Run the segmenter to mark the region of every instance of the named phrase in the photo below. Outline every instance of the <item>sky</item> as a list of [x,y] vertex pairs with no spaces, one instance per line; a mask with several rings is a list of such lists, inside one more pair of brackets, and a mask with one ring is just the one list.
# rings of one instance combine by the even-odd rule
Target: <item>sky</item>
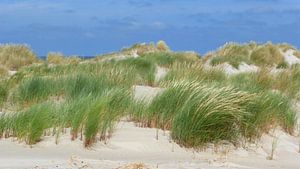
[[165,40],[174,51],[193,50],[202,54],[215,49],[227,42],[232,41],[243,43],[251,41],[264,42],[271,41],[275,43],[286,42],[300,48],[300,0],[294,0],[0,0],[0,43],[27,43],[39,56],[44,56],[50,51],[58,51],[68,55],[74,55],[89,56],[118,50],[136,43],[149,42],[155,42],[159,40]]

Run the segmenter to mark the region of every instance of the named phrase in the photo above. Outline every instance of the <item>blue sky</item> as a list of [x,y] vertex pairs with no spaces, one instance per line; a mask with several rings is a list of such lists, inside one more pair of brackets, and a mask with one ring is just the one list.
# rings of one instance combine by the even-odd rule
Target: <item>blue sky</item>
[[246,42],[253,40],[260,42],[272,41],[276,42],[288,42],[300,48],[300,0],[294,0],[150,0],[34,0],[0,0],[0,43],[27,43],[40,55],[45,55],[49,51],[60,51],[68,55],[92,55],[117,50],[138,42],[154,42],[162,39],[166,41],[173,50],[195,50],[203,54],[208,51],[213,50],[229,41]]

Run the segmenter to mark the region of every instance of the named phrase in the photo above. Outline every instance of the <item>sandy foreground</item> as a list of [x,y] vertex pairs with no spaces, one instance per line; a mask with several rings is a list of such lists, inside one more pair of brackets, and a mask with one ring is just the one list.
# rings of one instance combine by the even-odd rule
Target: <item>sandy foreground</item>
[[[6,139],[0,139],[0,169],[115,169],[121,166],[133,163],[143,163],[150,169],[228,169],[299,169],[300,163],[300,155],[299,150],[300,138],[295,136],[290,136],[278,129],[271,133],[263,136],[261,141],[255,144],[247,145],[247,148],[241,148],[237,149],[232,146],[228,145],[221,146],[217,148],[212,146],[204,151],[196,152],[190,149],[183,148],[170,140],[169,133],[161,130],[158,131],[158,141],[156,138],[157,129],[137,127],[133,122],[124,121],[118,123],[112,137],[106,144],[99,142],[89,149],[83,148],[83,142],[79,139],[72,142],[69,132],[59,137],[59,142],[56,146],[54,136],[46,136],[37,144],[31,147],[19,142],[12,138]],[[161,92],[163,89],[140,86],[134,86],[135,99],[152,99],[156,94]],[[274,160],[266,160],[270,153],[275,139],[277,143]],[[296,107],[300,108],[300,104]]]
[[68,133],[60,137],[58,146],[55,143],[55,138],[51,136],[45,138],[39,143],[31,147],[13,140],[12,138],[8,139],[0,140],[0,168],[11,169],[25,169],[37,168],[54,169],[58,168],[63,169],[80,169],[91,169],[93,168],[114,169],[126,164],[142,162],[151,169],[159,168],[160,169],[205,169],[228,168],[238,168],[285,169],[298,169],[300,165],[300,153],[298,153],[299,143],[299,139],[288,135],[278,130],[274,133],[278,138],[278,144],[274,160],[267,160],[266,158],[270,153],[273,140],[273,136],[265,135],[260,143],[253,145],[247,150],[241,148],[237,149],[230,147],[223,146],[219,148],[218,154],[210,149],[203,152],[196,152],[181,147],[170,141],[168,132],[159,131],[159,137],[156,141],[156,129],[142,128],[136,127],[133,122],[120,121],[114,134],[107,144],[102,143],[98,143],[90,149],[85,149],[81,140],[71,141]]

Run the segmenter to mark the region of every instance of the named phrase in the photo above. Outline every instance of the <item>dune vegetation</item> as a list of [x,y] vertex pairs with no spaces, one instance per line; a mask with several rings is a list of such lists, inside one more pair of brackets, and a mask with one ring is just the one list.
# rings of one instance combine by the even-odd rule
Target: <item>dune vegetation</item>
[[[290,49],[288,45],[274,45],[270,43],[260,45],[253,42],[243,45],[232,43],[227,44],[203,59],[196,52],[173,52],[165,42],[161,41],[156,44],[138,44],[115,53],[85,60],[76,58],[68,58],[59,53],[48,53],[47,60],[38,61],[31,50],[23,46],[14,45],[18,49],[14,50],[7,46],[0,47],[0,55],[14,56],[17,61],[23,61],[14,65],[9,62],[0,62],[5,69],[0,69],[1,74],[6,74],[6,78],[0,79],[0,107],[3,113],[0,113],[0,138],[6,138],[13,137],[30,145],[43,141],[43,137],[48,135],[55,136],[57,145],[61,134],[70,131],[70,140],[82,140],[84,147],[89,147],[99,141],[107,142],[113,134],[115,125],[122,119],[134,121],[138,126],[156,128],[170,131],[172,140],[183,146],[193,148],[203,148],[209,143],[230,142],[236,146],[244,146],[244,142],[253,142],[259,140],[262,135],[269,132],[275,128],[280,128],[287,133],[293,135],[297,124],[296,111],[293,104],[299,100],[300,78],[300,66],[296,65],[284,69],[277,73],[272,73],[270,69],[264,67],[257,72],[251,72],[228,75],[220,69],[207,65],[205,61],[210,61],[210,64],[215,65],[227,62],[237,68],[241,62],[267,67],[284,61],[280,50],[286,51]],[[149,86],[164,89],[151,100],[139,100],[134,97],[135,93],[133,89],[135,85]],[[163,68],[167,71],[165,76],[157,81],[158,68]],[[6,69],[18,69],[17,74],[7,75]],[[37,61],[40,64],[31,64]],[[19,48],[26,51],[22,53]]]
[[26,45],[6,44],[2,45],[0,45],[0,65],[10,70],[16,70],[24,66],[27,66],[33,63],[39,62],[38,61],[36,54]]
[[215,66],[226,62],[233,66],[233,67],[238,68],[241,63],[252,64],[256,65],[260,67],[266,67],[264,66],[271,67],[275,65],[282,68],[286,68],[287,64],[284,59],[283,53],[289,50],[295,50],[294,54],[297,55],[298,52],[295,47],[285,43],[281,44],[274,44],[270,42],[263,44],[259,44],[252,42],[242,44],[231,42],[227,43],[214,52],[208,53],[204,58],[204,60],[209,61],[211,65]]
[[50,64],[57,64],[55,65],[60,64],[79,64],[81,60],[79,57],[75,56],[64,56],[62,53],[58,52],[51,52],[47,54],[47,63]]

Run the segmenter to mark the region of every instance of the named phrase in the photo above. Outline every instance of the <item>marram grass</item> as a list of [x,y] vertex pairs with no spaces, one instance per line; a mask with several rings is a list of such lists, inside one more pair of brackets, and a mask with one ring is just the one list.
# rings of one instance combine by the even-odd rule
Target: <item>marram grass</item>
[[209,87],[196,82],[182,82],[174,85],[174,87],[181,88],[184,90],[192,90],[192,92],[174,117],[172,125],[172,138],[180,144],[190,147],[198,147],[210,142],[217,142],[223,140],[228,140],[233,142],[237,141],[242,120],[243,115],[248,113],[245,109],[245,105],[252,101],[253,95],[246,92],[242,92],[230,87],[224,87],[220,88],[214,87]]
[[134,120],[138,122],[140,126],[161,128],[162,129],[171,131],[172,138],[179,144],[189,147],[200,147],[212,142],[216,143],[223,140],[226,140],[238,145],[242,138],[252,141],[259,139],[262,134],[268,132],[275,127],[280,126],[288,133],[293,134],[294,129],[296,122],[296,116],[289,99],[282,94],[270,91],[266,92],[262,89],[256,90],[241,90],[230,85],[226,86],[222,86],[219,84],[208,84],[200,81],[192,80],[183,80],[177,81],[169,82],[165,91],[154,98],[152,102],[148,105],[144,103],[135,103],[132,116]]
[[[251,141],[259,139],[261,135],[279,126],[288,133],[293,134],[296,121],[295,111],[292,104],[292,100],[297,99],[299,88],[299,66],[288,67],[280,73],[275,75],[264,69],[256,74],[252,73],[245,73],[228,77],[225,73],[217,69],[209,69],[200,61],[198,56],[186,53],[160,52],[143,53],[140,57],[121,60],[104,60],[97,62],[84,61],[79,64],[61,64],[53,65],[45,63],[21,68],[18,73],[0,82],[0,107],[5,109],[13,103],[21,103],[23,110],[13,113],[0,113],[0,137],[14,137],[31,145],[41,141],[46,133],[55,135],[58,144],[59,137],[66,129],[70,129],[70,140],[81,139],[85,147],[89,147],[99,141],[105,141],[111,137],[117,122],[122,118],[136,121],[142,127],[154,127],[171,131],[172,139],[183,146],[197,148],[212,142],[215,143],[226,140],[236,144],[245,139]],[[260,55],[265,54],[278,54],[277,50],[267,44],[263,47],[268,48],[261,51],[259,45],[252,43],[245,46],[232,46],[219,52],[220,56],[234,55],[230,60],[240,63],[240,61],[254,63],[252,56],[257,55],[257,64],[266,62],[269,58],[261,60]],[[166,89],[149,102],[133,100],[130,90],[133,85],[153,85],[155,77],[155,72],[157,65],[168,69],[167,75],[159,85]],[[274,57],[274,63],[281,63],[276,59],[279,55]],[[239,60],[238,53],[244,56]]]

